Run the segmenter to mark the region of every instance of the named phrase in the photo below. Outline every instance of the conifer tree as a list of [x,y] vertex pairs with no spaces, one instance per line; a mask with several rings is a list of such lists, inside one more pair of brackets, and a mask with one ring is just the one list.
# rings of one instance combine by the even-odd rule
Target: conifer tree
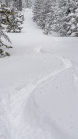
[[22,11],[22,0],[19,0],[19,9],[17,10]]
[[54,3],[52,0],[45,0],[44,3],[44,10],[45,8],[44,12],[45,22],[44,33],[46,34],[50,33],[51,29],[51,27],[53,20],[53,7],[52,7]]
[[43,9],[43,0],[35,0],[33,11],[33,19],[40,27],[41,25],[41,13]]
[[17,12],[18,11],[13,8],[11,10],[11,14],[9,18],[10,23],[8,23],[7,30],[7,32],[13,32],[11,33],[17,32],[15,33],[19,32],[17,33],[21,32],[22,27],[19,26],[23,23],[23,17],[22,19],[23,14],[22,16],[21,14]]
[[50,31],[54,31],[59,33],[61,37],[62,36],[78,36],[78,0],[50,0],[45,0],[41,1],[43,0],[38,1],[40,0],[35,0],[34,6],[33,9],[33,19],[38,25],[39,26],[43,29],[44,29],[44,33],[47,34],[52,32]]
[[[77,11],[78,7],[78,2],[74,2],[73,0],[71,1],[66,2],[66,5],[63,5],[61,8],[60,13],[61,13],[59,16],[60,21],[59,19],[60,22],[59,23],[60,29],[59,27],[59,32],[61,35],[62,36],[76,36],[76,35],[78,31],[77,23],[78,21],[78,15],[77,17],[78,13],[78,9]],[[61,15],[61,18],[60,16]]]
[[[6,51],[7,48],[13,48],[10,46],[8,46],[3,43],[2,38],[3,36],[8,42],[12,43],[11,42],[8,36],[4,33],[3,29],[4,29],[2,25],[2,24],[6,24],[6,23],[6,19],[4,23],[3,20],[3,16],[4,14],[7,18],[8,20],[8,17],[6,14],[7,12],[6,8],[5,11],[3,7],[2,9],[2,1],[0,0],[0,57],[9,56],[11,55],[7,52]],[[7,19],[7,23],[8,21]]]
[[25,0],[26,6],[26,8],[31,8],[32,4],[32,1],[30,0]]

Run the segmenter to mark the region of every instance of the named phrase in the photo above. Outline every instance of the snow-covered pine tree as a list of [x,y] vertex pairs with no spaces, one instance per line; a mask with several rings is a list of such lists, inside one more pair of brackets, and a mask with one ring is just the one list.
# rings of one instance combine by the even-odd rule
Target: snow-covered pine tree
[[[41,16],[41,15],[43,8],[43,1],[45,0],[35,0],[33,8],[33,20],[36,22],[38,26],[42,26],[41,19],[42,21]],[[44,21],[43,20],[43,22],[44,22]]]
[[39,26],[43,29],[44,29],[44,33],[47,34],[51,32],[51,30],[58,32],[60,35],[61,36],[78,36],[78,0],[62,0],[64,1],[60,0],[35,0],[33,11],[33,19],[37,24]]
[[26,8],[31,8],[32,4],[32,1],[30,0],[25,0],[26,6]]
[[60,29],[59,27],[59,32],[61,35],[62,36],[76,36],[76,35],[78,32],[78,26],[77,28],[78,24],[78,15],[77,10],[78,12],[77,8],[78,10],[78,2],[74,2],[73,0],[71,1],[66,2],[66,4],[62,6],[61,4],[61,6],[59,18],[59,23]]
[[18,11],[14,8],[11,9],[11,14],[9,18],[10,23],[8,25],[6,29],[8,33],[9,32],[15,33],[13,32],[17,33],[21,32],[22,27],[20,26],[23,22],[23,18],[21,17],[24,16],[20,13],[18,13]]
[[17,11],[22,11],[22,1],[24,0],[2,0],[6,2],[5,3],[7,7],[12,6],[13,8],[17,8],[19,10]]
[[18,0],[19,5],[19,9],[17,10],[22,11],[22,0]]
[[33,14],[34,12],[33,17],[34,21],[43,29],[44,29],[44,33],[46,34],[50,33],[51,29],[51,26],[53,21],[54,15],[53,14],[53,10],[54,6],[53,8],[55,1],[53,0],[39,0],[41,1],[37,0],[36,0],[34,4]]
[[[0,0],[0,57],[10,56],[11,55],[7,52],[6,51],[7,48],[13,48],[10,46],[8,46],[3,43],[2,38],[3,36],[8,42],[12,43],[11,42],[8,36],[4,33],[3,29],[4,29],[2,25],[4,24],[2,20],[3,14],[4,16],[4,11],[2,7],[2,0]],[[5,11],[6,13],[6,8]],[[6,14],[5,13],[5,15],[6,15]],[[7,16],[7,18],[8,18],[8,17]],[[5,23],[6,25],[6,22]]]
[[44,13],[45,18],[45,22],[44,33],[46,34],[51,33],[52,28],[51,30],[54,18],[54,11],[55,1],[51,0],[45,0],[44,3],[44,8],[45,10],[44,11],[45,15]]
[[63,36],[63,34],[61,32],[62,27],[63,19],[65,16],[64,15],[66,7],[67,1],[66,0],[62,1],[63,0],[56,0],[57,1],[56,4],[55,8],[56,6],[55,10],[56,8],[56,13],[54,17],[54,21],[55,25],[54,24],[55,28],[55,31],[58,32]]

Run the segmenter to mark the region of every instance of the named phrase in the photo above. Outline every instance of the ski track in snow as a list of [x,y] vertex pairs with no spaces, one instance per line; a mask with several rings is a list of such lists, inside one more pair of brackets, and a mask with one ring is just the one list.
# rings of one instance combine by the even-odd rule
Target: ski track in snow
[[[19,105],[15,105],[15,108],[10,115],[10,119],[11,117],[10,121],[14,122],[12,124],[16,125],[16,127],[17,129],[20,121],[20,118],[26,105],[27,105],[28,100],[32,97],[29,97],[33,94],[32,93],[37,87],[39,85],[43,82],[47,80],[49,78],[53,76],[55,76],[62,72],[63,71],[67,69],[72,67],[72,65],[71,60],[67,58],[63,58],[62,56],[51,54],[56,58],[61,59],[63,63],[62,67],[58,69],[55,71],[54,71],[43,78],[42,78],[39,80],[33,83],[32,83],[18,91],[17,95],[15,96],[13,104],[14,104],[14,103]],[[37,47],[33,50],[36,52],[45,54],[46,53],[48,52],[43,52],[41,48],[43,47],[41,46]],[[60,137],[61,137],[63,133],[60,132],[60,134],[59,132],[60,136],[59,138],[58,132],[53,131],[56,132],[54,133],[54,139],[56,139],[58,134],[58,137],[58,139],[60,139]],[[16,122],[17,124],[17,125],[15,124]],[[33,130],[36,131],[36,129]],[[21,139],[23,137],[19,138]],[[57,135],[56,135],[55,134],[57,133]],[[20,101],[20,105],[19,103]],[[18,102],[15,102],[16,101]],[[35,108],[35,105],[34,106]],[[27,126],[28,128],[28,125]],[[18,132],[19,134],[19,131]]]
[[[53,76],[55,76],[62,72],[63,71],[67,69],[72,67],[72,64],[70,59],[64,58],[61,56],[52,54],[55,58],[61,59],[63,63],[62,67],[58,69],[55,71],[54,71],[43,78],[42,78],[39,80],[33,83],[31,83],[27,86],[23,88],[22,88],[18,91],[16,92],[18,92],[15,97],[14,100],[15,102],[15,100],[19,102],[20,99],[20,104],[18,103],[12,102],[19,105],[14,107],[17,107],[18,110],[20,106],[19,114],[21,109],[21,106],[24,107],[25,107],[27,101],[29,97],[32,93],[34,90],[35,88],[36,90],[37,86],[49,78]],[[39,53],[39,52],[43,53],[47,53],[48,54],[47,52],[42,52],[41,48],[43,47],[41,46],[37,47],[34,49],[34,51]],[[15,111],[12,111],[11,115],[13,115],[13,112],[15,114]],[[15,121],[16,123],[17,119],[19,119],[18,116]],[[12,118],[14,119],[15,116]],[[11,116],[10,116],[11,118],[13,117]],[[48,53],[50,54],[52,53]],[[20,97],[19,95],[20,93]]]
[[[26,86],[18,90],[15,96],[13,96],[14,97],[12,101],[11,106],[12,107],[12,112],[9,114],[9,119],[10,119],[10,127],[11,129],[8,128],[9,131],[12,130],[11,133],[13,137],[12,137],[12,139],[18,139],[19,138],[19,139],[45,139],[43,132],[42,131],[43,131],[42,127],[39,127],[39,129],[35,129],[35,127],[34,127],[31,129],[31,125],[29,125],[29,123],[27,123],[27,125],[25,125],[25,127],[22,126],[20,129],[18,129],[19,123],[20,123],[20,118],[22,116],[22,113],[23,113],[24,109],[25,108],[28,102],[29,99],[31,101],[31,96],[33,91],[37,88],[38,85],[40,85],[43,82],[50,78],[50,77],[55,76],[59,74],[65,70],[73,67],[73,64],[72,61],[69,58],[66,58],[59,55],[57,55],[47,52],[42,49],[43,45],[41,45],[35,48],[34,48],[33,52],[35,52],[35,53],[40,53],[44,55],[44,54],[49,54],[55,57],[56,58],[60,59],[62,61],[63,64],[62,65],[61,68],[57,69],[57,70],[52,72],[53,72],[44,77],[45,77],[40,79],[41,79],[36,81],[36,82],[31,83],[28,86]],[[56,126],[53,127],[53,124],[50,123],[50,122],[47,123],[48,126],[50,126],[48,130],[50,129],[51,130],[52,127],[52,130],[53,130],[53,137],[51,138],[51,136],[49,137],[48,133],[46,133],[47,139],[70,139],[63,136],[63,133],[61,131],[59,131]],[[9,133],[8,133],[8,135],[5,136],[0,136],[0,139],[11,139],[11,135],[9,135]],[[29,24],[29,21],[26,21],[26,31],[28,31],[28,33],[32,34],[32,30],[29,31],[28,29],[29,27],[28,24]],[[74,75],[74,82],[77,82],[78,81],[78,79],[76,75]],[[28,135],[28,138],[26,138],[26,136],[24,136],[24,135],[22,136],[22,134],[31,134],[31,136],[30,135]],[[7,128],[5,127],[5,130],[3,131],[3,129],[2,129],[2,132],[7,132]],[[31,105],[34,105],[35,108],[36,104],[34,105],[35,102],[33,102],[33,104],[31,103]],[[38,108],[38,112],[42,113],[40,111],[40,109]],[[7,121],[6,124],[8,123],[9,126],[8,120],[9,121],[7,117]],[[47,118],[50,118],[47,116]],[[6,120],[6,118],[4,118]],[[58,134],[56,135],[56,133]],[[36,135],[34,135],[35,133]],[[32,138],[32,136],[34,137]],[[27,133],[24,133],[27,132]],[[21,102],[19,103],[19,102]],[[45,118],[43,117],[43,118]],[[5,124],[4,125],[5,126]],[[52,124],[50,125],[50,124]],[[12,129],[12,128],[14,128]],[[31,109],[30,109],[31,110]],[[31,114],[31,113],[30,113]],[[44,115],[44,114],[43,114]],[[21,128],[22,128],[22,129]],[[51,132],[51,131],[50,131]],[[0,133],[1,134],[1,133]]]
[[[25,87],[21,88],[18,90],[17,91],[15,95],[13,96],[12,97],[11,107],[12,111],[9,115],[9,117],[11,129],[12,130],[13,130],[13,133],[12,132],[11,130],[11,135],[12,133],[13,135],[16,129],[17,131],[16,135],[18,132],[19,134],[18,126],[20,122],[20,118],[26,105],[27,105],[28,101],[31,97],[32,93],[37,87],[39,85],[43,82],[52,77],[53,76],[55,76],[59,74],[65,70],[69,68],[73,67],[71,60],[67,58],[65,58],[61,56],[50,53],[47,52],[42,49],[43,46],[41,45],[39,46],[35,48],[34,48],[33,52],[38,53],[42,53],[43,55],[45,54],[49,54],[61,60],[63,64],[62,63],[61,68],[58,69],[49,74],[43,78],[40,78],[42,79],[36,81],[36,82],[31,83]],[[57,137],[55,134],[57,133],[58,135],[58,132],[53,131],[55,132],[54,135],[54,139],[56,139]],[[60,131],[60,138],[59,136],[58,139],[60,139],[62,133]],[[77,81],[77,77],[75,75],[75,81]],[[28,128],[29,125],[28,124],[26,128]],[[36,129],[33,130],[36,131]],[[19,138],[22,139],[22,138],[23,137]],[[12,129],[13,128],[14,126],[14,129]],[[24,130],[23,128],[22,130]],[[29,139],[29,137],[27,138]],[[16,139],[18,139],[17,137]],[[35,108],[35,105],[34,106]]]
[[[29,98],[25,101],[24,107],[26,106],[27,100],[33,101],[33,103],[35,109],[36,104],[34,104],[35,103],[32,97],[32,92],[35,90],[33,89],[36,89],[38,85],[45,81],[49,78],[53,76],[55,76],[62,72],[63,71],[67,69],[72,67],[73,66],[70,59],[66,58],[64,58],[61,56],[52,54],[53,56],[57,58],[62,60],[63,64],[62,67],[53,72],[49,74],[45,77],[32,84],[31,85],[28,90],[31,90],[29,91],[28,92],[29,96],[31,96],[31,97],[27,97]],[[62,134],[62,130],[61,132],[57,126],[52,124],[51,121],[47,121],[47,119],[46,120],[44,115],[46,114],[40,114],[44,116],[42,117],[48,122],[47,125],[48,123],[49,133],[50,134],[49,136],[47,132],[46,134],[46,129],[45,129],[45,133],[47,137],[47,138],[52,139],[59,139],[63,138],[61,139],[67,139],[65,138],[70,139],[70,138],[69,136],[64,134],[63,132]],[[34,138],[33,136],[34,139],[39,137],[39,139],[43,137],[44,139],[42,132],[43,129],[38,128],[40,129],[34,129],[34,126],[32,130],[30,126],[32,125],[29,126],[29,124],[26,129],[27,132],[28,130],[33,133],[34,131],[35,133],[34,137],[35,136]],[[36,47],[34,50],[34,51],[40,53],[38,52],[43,53],[44,53],[44,54],[48,52],[42,52],[42,46],[38,46],[40,47]],[[49,115],[45,116],[49,119],[48,120],[50,120],[48,116]],[[31,108],[32,103],[32,101],[30,106]],[[40,113],[44,113],[42,112],[40,112],[40,109],[39,111]],[[44,124],[45,128],[47,128],[46,126],[45,126]],[[19,138],[21,139],[23,137]],[[40,108],[36,108],[38,109]],[[42,123],[44,123],[43,121]],[[26,134],[25,136],[27,136]],[[30,113],[31,115],[31,112]],[[18,133],[19,135],[19,132]]]
[[[58,55],[49,52],[47,52],[42,49],[41,49],[43,46],[40,46],[35,48],[34,51],[43,53],[43,54],[50,54],[59,59],[63,62],[64,68],[61,68],[61,69],[57,69],[57,71],[54,72],[54,75],[56,75],[63,71],[64,70],[69,68],[73,68],[74,74],[73,76],[74,76],[74,81],[73,82],[74,82],[75,89],[78,90],[78,78],[76,74],[76,70],[78,70],[78,68],[76,67],[72,61],[72,60],[70,60],[71,59]],[[53,76],[53,75],[50,75]],[[53,74],[53,73],[52,74]]]

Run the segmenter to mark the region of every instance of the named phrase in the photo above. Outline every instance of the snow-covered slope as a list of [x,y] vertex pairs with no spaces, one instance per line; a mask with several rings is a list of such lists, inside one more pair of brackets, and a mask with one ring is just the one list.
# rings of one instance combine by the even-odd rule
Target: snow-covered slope
[[33,22],[32,17],[32,10],[26,9],[24,13],[25,15],[25,21],[23,27],[22,33],[18,34],[14,34],[8,33],[9,36],[12,41],[13,49],[10,49],[9,51],[11,55],[9,58],[7,57],[0,59],[0,139],[78,139],[78,53],[78,38],[63,38],[57,37],[56,32],[51,35],[44,35],[41,29]]

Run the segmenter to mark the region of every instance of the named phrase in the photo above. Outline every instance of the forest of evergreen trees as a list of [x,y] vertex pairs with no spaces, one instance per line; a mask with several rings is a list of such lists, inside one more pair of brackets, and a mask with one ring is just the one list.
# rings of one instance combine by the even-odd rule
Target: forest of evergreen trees
[[[11,48],[11,46],[7,46],[7,45],[3,43],[1,38],[2,36],[7,40],[10,42],[11,42],[9,38],[8,37],[5,32],[9,32],[14,33],[12,32],[19,33],[20,33],[22,28],[20,25],[23,23],[24,17],[21,12],[23,8],[31,8],[32,6],[33,14],[33,19],[37,24],[39,26],[43,29],[44,33],[47,34],[51,33],[51,31],[53,31],[58,32],[59,36],[74,36],[78,37],[78,0],[0,0],[0,56],[8,56],[10,55],[6,52],[6,48]],[[5,27],[3,26],[6,25]]]
[[58,32],[60,36],[78,36],[78,0],[35,0],[33,11],[33,19],[37,24],[39,26],[43,29],[45,34],[51,33],[51,31],[53,31]]
[[22,0],[17,1],[15,0],[0,0],[0,57],[9,56],[10,56],[10,54],[6,52],[7,48],[12,48],[11,46],[7,46],[7,45],[3,43],[2,38],[3,37],[8,41],[11,43],[10,39],[9,38],[6,34],[5,32],[8,32],[15,33],[13,32],[17,33],[21,32],[22,27],[20,25],[23,23],[24,17],[20,11],[22,11]]

